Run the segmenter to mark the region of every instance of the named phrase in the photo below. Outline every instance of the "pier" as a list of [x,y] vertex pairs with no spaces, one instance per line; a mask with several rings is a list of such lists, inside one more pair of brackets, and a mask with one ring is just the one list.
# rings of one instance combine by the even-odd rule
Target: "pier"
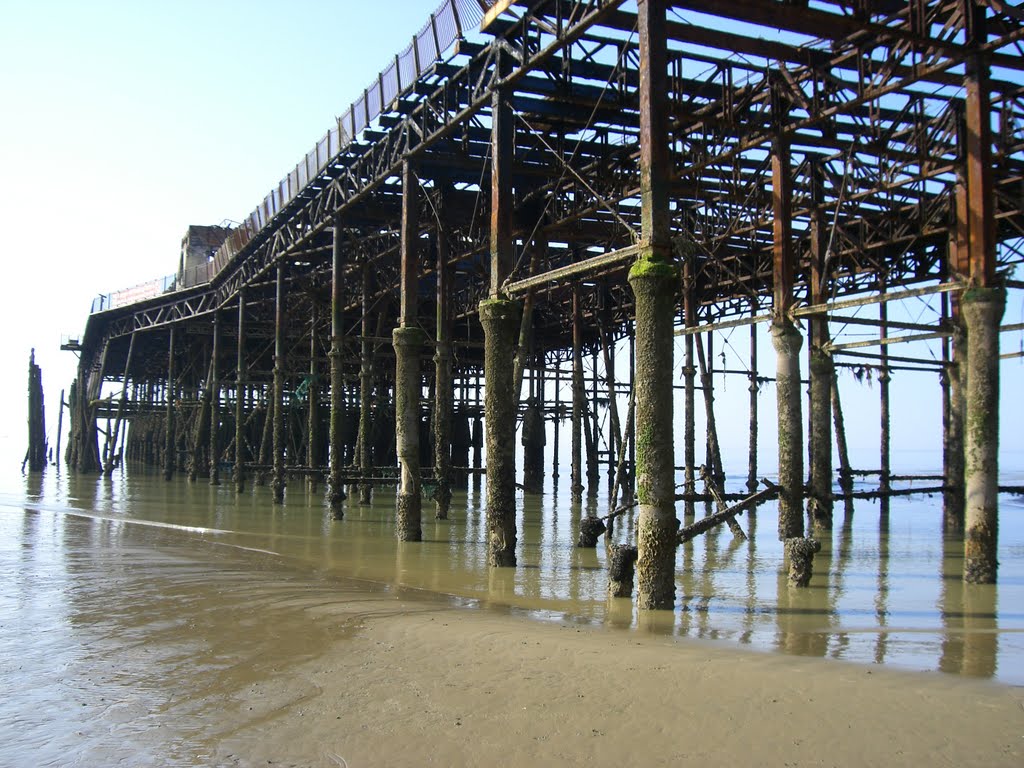
[[[290,485],[303,482],[337,518],[384,483],[396,487],[396,533],[404,542],[420,540],[424,516],[447,519],[453,486],[486,478],[486,555],[492,568],[516,567],[516,495],[535,493],[548,473],[567,478],[574,496],[609,494],[612,509],[636,508],[635,553],[616,550],[615,595],[634,593],[642,608],[671,608],[675,599],[675,552],[702,502],[716,506],[715,521],[743,535],[736,514],[777,495],[780,539],[809,562],[790,562],[794,585],[809,577],[815,537],[828,536],[839,505],[926,491],[942,494],[945,529],[964,536],[964,582],[997,581],[999,372],[1001,337],[1024,329],[1002,319],[1008,293],[1024,287],[1012,274],[1024,255],[1024,13],[1000,0],[809,2],[671,0],[445,0],[382,73],[366,72],[369,85],[246,220],[236,225],[187,227],[176,274],[95,299],[78,346],[81,364],[69,393],[71,433],[65,459],[78,473],[111,472],[123,461],[158,466],[168,480],[270,484],[275,503],[285,503]],[[941,396],[944,475],[908,478],[891,469],[889,379],[894,371],[910,371]],[[750,389],[748,473],[743,487],[726,488],[715,415],[714,376],[733,376]],[[878,466],[862,468],[848,462],[839,369],[873,377],[880,402]],[[758,461],[758,395],[775,390],[779,478],[766,487]],[[725,368],[713,350],[717,333],[738,327],[750,336],[745,366]],[[910,321],[897,308],[924,301],[930,314]],[[774,365],[757,354],[766,333],[775,351]],[[854,490],[854,478],[878,479],[872,490]],[[938,359],[920,351],[928,341],[942,345]]]

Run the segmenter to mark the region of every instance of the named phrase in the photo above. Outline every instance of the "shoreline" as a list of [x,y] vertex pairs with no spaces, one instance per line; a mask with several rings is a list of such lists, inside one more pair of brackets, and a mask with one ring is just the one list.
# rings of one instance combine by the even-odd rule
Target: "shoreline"
[[[696,759],[711,765],[960,765],[1015,766],[1024,763],[1024,689],[990,681],[729,648],[697,640],[682,640],[541,622],[521,617],[391,598],[311,608],[315,621],[332,623],[339,636],[315,657],[269,676],[249,698],[239,696],[225,712],[230,731],[210,744],[222,765],[372,766],[557,764],[562,765],[675,765]],[[255,701],[263,715],[255,719],[242,713]]]

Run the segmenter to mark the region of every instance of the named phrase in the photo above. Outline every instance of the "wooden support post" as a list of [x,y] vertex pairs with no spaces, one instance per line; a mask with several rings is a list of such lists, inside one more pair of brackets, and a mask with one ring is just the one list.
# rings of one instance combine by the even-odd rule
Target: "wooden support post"
[[77,433],[76,465],[79,472],[86,473],[102,471],[101,459],[97,439],[96,407],[92,404],[100,397],[110,345],[109,340],[105,340],[100,354],[98,367],[88,369],[84,357],[79,367],[79,378],[78,405],[76,409]]
[[[696,397],[696,368],[694,354],[694,342],[695,334],[691,333],[684,337],[684,487],[685,494],[693,495],[696,491],[696,431],[695,427]],[[694,329],[697,325],[697,306],[695,282],[692,257],[688,254],[683,266],[684,320],[687,329]],[[693,501],[685,501],[684,515],[688,520],[696,515]]]
[[[704,350],[700,335],[696,337],[697,354],[703,398],[705,406],[706,427],[707,435],[707,448],[706,469],[702,476],[709,485],[720,492],[724,492],[724,474],[718,437],[714,407],[713,380],[708,363]],[[709,346],[711,341],[709,332],[708,337]]]
[[206,377],[201,393],[194,393],[199,395],[199,405],[193,412],[190,425],[191,429],[191,444],[187,446],[188,460],[186,468],[189,482],[195,482],[201,472],[203,477],[207,477],[209,464],[205,456],[208,447],[213,373],[213,357],[211,353]]
[[[883,515],[888,514],[889,503],[888,494],[891,489],[890,477],[891,473],[891,460],[890,455],[891,441],[890,394],[890,384],[891,376],[888,365],[889,361],[888,346],[883,344],[880,348],[878,380],[879,384],[880,410],[880,482],[881,502],[880,507]],[[888,335],[887,310],[888,304],[883,302],[879,306],[879,332],[880,338],[884,338]],[[880,291],[885,292],[885,284],[883,280]]]
[[222,321],[221,312],[214,312],[212,348],[211,353],[209,431],[209,485],[220,485],[219,471],[220,451],[219,437],[220,429],[220,398],[221,394],[219,364],[221,349],[221,333]]
[[572,411],[571,434],[571,495],[574,502],[582,499],[583,487],[582,472],[584,387],[583,380],[582,347],[582,326],[579,287],[578,282],[574,282],[572,288]]
[[164,479],[169,482],[173,477],[175,465],[175,375],[175,326],[171,325],[169,329],[166,403],[165,431]]
[[[626,472],[627,446],[632,444],[632,438],[634,430],[635,396],[635,391],[631,391],[627,412],[625,433],[620,443],[615,475],[610,497],[610,507],[614,509],[617,505],[620,489],[624,488],[627,480]],[[628,498],[632,494],[623,494]]]
[[614,340],[606,329],[601,329],[601,336],[603,362],[605,373],[608,401],[609,427],[609,439],[608,443],[609,451],[608,470],[609,490],[614,485],[619,463],[620,450],[624,441],[619,421],[616,392],[616,382],[614,360]]
[[69,470],[76,470],[78,465],[78,458],[77,454],[78,450],[78,412],[79,404],[78,391],[80,378],[75,378],[72,382],[69,389],[68,400],[69,422],[69,434],[68,443],[66,449],[65,461],[68,466]]
[[639,70],[641,218],[642,226],[640,255],[628,274],[635,297],[637,358],[634,385],[636,389],[635,417],[639,513],[637,525],[638,558],[637,562],[638,604],[641,609],[670,609],[674,606],[675,537],[679,524],[674,511],[674,464],[672,427],[674,290],[680,276],[672,258],[670,235],[669,183],[670,169],[668,118],[668,68],[665,0],[638,0]]
[[245,395],[248,376],[246,350],[246,327],[245,323],[246,301],[246,292],[244,288],[238,292],[238,317],[236,359],[235,439],[234,454],[234,475],[233,479],[236,493],[240,494],[244,491],[245,475],[244,471],[245,453]]
[[849,458],[845,430],[845,425],[840,396],[837,377],[833,376],[832,380],[831,399],[835,436],[839,463],[839,484],[844,497],[845,516],[848,521],[853,513],[853,478]]
[[418,222],[419,182],[409,160],[402,164],[402,186],[403,190],[401,235],[400,302],[399,326],[393,330],[393,342],[396,356],[395,399],[396,450],[400,466],[400,485],[396,499],[397,515],[396,533],[401,541],[418,541],[422,540],[420,469],[420,405],[422,384],[420,372],[420,355],[424,341],[423,331],[417,326],[419,269],[418,252],[419,228]]
[[62,389],[60,393],[58,416],[58,423],[56,437],[56,444],[54,464],[59,470],[61,458],[61,441],[63,425],[63,414],[65,406],[65,390]]
[[949,535],[963,535],[965,497],[964,488],[964,457],[965,361],[966,339],[958,307],[955,316],[950,310],[950,301],[944,295],[943,300],[944,322],[954,331],[951,338],[943,339],[942,348],[944,366],[940,373],[943,396],[943,459],[946,488],[943,495],[943,530]]
[[448,262],[450,255],[447,226],[447,189],[442,189],[437,202],[436,259],[436,300],[435,392],[433,414],[434,448],[434,470],[436,486],[434,493],[435,518],[439,520],[448,519],[452,494],[452,424],[454,408],[454,396],[451,337],[452,333],[451,291],[452,269]]
[[788,315],[793,302],[794,262],[792,231],[792,175],[787,139],[777,138],[773,145],[772,161],[774,230],[773,263],[774,299],[773,303],[772,338],[777,355],[777,384],[780,497],[779,502],[779,540],[804,536],[803,503],[803,434],[801,408],[801,384],[799,351],[802,345],[802,336]]
[[308,494],[316,494],[318,488],[318,473],[321,466],[319,424],[320,415],[319,404],[319,373],[317,361],[317,328],[318,320],[316,303],[311,310],[310,324],[309,365],[309,377],[307,391],[307,432],[306,459],[307,473],[306,478]]
[[[373,383],[373,348],[369,340],[371,333],[370,321],[371,287],[370,264],[365,259],[361,266],[362,277],[361,284],[361,301],[362,315],[361,322],[360,373],[359,417],[357,443],[358,462],[362,478],[372,477],[374,461],[371,439],[371,402]],[[359,502],[363,505],[370,505],[372,497],[372,485],[367,479],[359,486]]]
[[588,496],[597,495],[599,479],[599,438],[598,399],[599,387],[598,366],[597,362],[598,356],[597,348],[593,347],[591,353],[591,366],[592,374],[590,382],[590,397],[585,399],[587,416],[587,428],[586,432],[587,442],[587,482]]
[[34,354],[34,348],[30,353],[28,384],[28,447],[26,458],[30,472],[40,472],[46,467],[46,443],[44,398],[41,380],[41,368],[35,363]]
[[[758,397],[759,390],[758,371],[757,325],[752,323],[749,327],[750,343],[750,371],[748,377],[749,411],[748,461],[747,491],[752,494],[756,491],[758,484]],[[752,301],[752,315],[757,315],[757,308],[756,301]],[[756,505],[751,505],[747,514],[756,514]]]
[[630,327],[629,332],[629,380],[631,384],[629,414],[629,422],[627,430],[628,450],[628,480],[626,485],[629,499],[632,500],[635,495],[636,479],[636,451],[635,428],[635,397],[632,385],[635,374],[635,354],[636,350],[634,329]]
[[[518,342],[515,353],[514,366],[514,382],[513,386],[517,407],[521,400],[521,392],[527,360],[531,354],[533,342],[533,323],[534,289],[528,289],[523,300]],[[531,275],[535,273],[542,257],[546,252],[548,245],[546,236],[539,232],[529,247],[530,251],[529,268]]]
[[539,355],[540,360],[535,373],[537,386],[533,388],[535,393],[530,398],[523,419],[523,485],[526,492],[539,494],[543,491],[544,471],[544,446],[546,442],[543,395],[544,381],[543,356]]
[[553,441],[552,476],[556,486],[559,477],[560,427],[562,419],[561,392],[561,361],[556,357],[555,369],[554,392],[554,409],[555,417],[553,427]]
[[285,281],[286,269],[285,262],[281,261],[277,264],[275,291],[275,331],[273,385],[273,460],[272,493],[274,503],[280,504],[284,502],[285,482],[285,435],[284,390],[285,366],[285,333],[286,317],[284,304],[285,300]]
[[[832,383],[834,375],[833,360],[825,349],[830,340],[827,314],[820,314],[809,317],[809,370],[810,384],[809,407],[809,446],[810,478],[808,500],[808,513],[816,532],[830,532],[833,526],[832,471]],[[828,281],[827,229],[822,206],[822,171],[819,161],[812,164],[812,200],[815,206],[811,213],[809,299],[811,304],[823,304],[828,298],[826,288]]]
[[[122,426],[124,411],[128,395],[128,381],[137,333],[133,332],[130,338],[122,381],[122,391],[119,399],[117,412],[113,429],[113,438],[112,442],[116,444],[117,438]],[[113,453],[109,451],[105,458],[104,475],[111,478],[115,463]]]
[[474,486],[479,486],[481,475],[479,471],[482,467],[484,442],[483,427],[481,417],[481,403],[479,375],[474,375],[473,389],[474,393],[474,405],[471,431],[472,453],[472,466],[474,470],[473,481]]
[[254,486],[262,486],[266,484],[266,466],[272,462],[273,431],[275,420],[275,406],[272,384],[263,384],[262,403],[265,411],[263,419],[258,459],[259,466],[254,477]]

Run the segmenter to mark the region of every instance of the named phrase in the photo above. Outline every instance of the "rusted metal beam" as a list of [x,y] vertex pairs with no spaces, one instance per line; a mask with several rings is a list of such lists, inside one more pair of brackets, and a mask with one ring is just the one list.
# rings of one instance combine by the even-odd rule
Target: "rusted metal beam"
[[888,292],[884,294],[834,301],[816,305],[812,305],[793,308],[789,313],[792,317],[796,318],[846,309],[905,299],[963,290],[964,286],[958,282],[952,282],[918,288]]
[[792,171],[790,165],[790,152],[787,139],[779,138],[772,145],[772,188],[773,234],[772,269],[773,283],[773,314],[781,319],[788,313],[793,304],[794,263],[792,229]]
[[490,295],[495,298],[499,296],[502,285],[512,272],[515,264],[514,242],[512,237],[513,227],[512,171],[511,164],[514,158],[514,137],[515,125],[513,112],[506,91],[499,88],[494,91],[492,101],[491,196],[490,252],[491,256]]
[[553,269],[543,273],[517,281],[506,284],[503,289],[506,294],[513,296],[523,294],[534,288],[540,287],[549,283],[555,283],[562,282],[569,278],[580,277],[604,268],[620,264],[634,258],[639,251],[639,245],[635,244]]

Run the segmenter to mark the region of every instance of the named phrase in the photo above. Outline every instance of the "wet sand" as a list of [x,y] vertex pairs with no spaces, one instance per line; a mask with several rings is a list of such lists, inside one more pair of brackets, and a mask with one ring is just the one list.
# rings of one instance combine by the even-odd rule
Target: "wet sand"
[[[1024,763],[1024,689],[930,673],[903,672],[844,663],[737,651],[692,640],[674,642],[665,638],[533,622],[515,617],[384,600],[332,607],[333,617],[349,630],[318,657],[266,678],[224,713],[241,726],[215,744],[216,764],[316,766],[527,765],[680,765],[694,760],[706,765],[837,766],[849,765],[1018,766]],[[267,714],[253,722],[248,706]]]
[[[434,529],[435,540],[407,546],[394,542],[390,499],[332,522],[318,505],[292,504],[276,511],[259,493],[239,500],[223,489],[147,482],[115,484],[92,480],[0,499],[0,766],[135,766],[670,765],[1024,765],[1024,688],[971,678],[1020,679],[1019,539],[1007,536],[1006,579],[999,589],[960,595],[955,558],[927,533],[919,541],[906,533],[925,513],[902,512],[899,539],[845,529],[818,576],[820,588],[790,593],[773,559],[774,524],[766,515],[744,551],[709,537],[683,554],[677,611],[636,617],[628,601],[604,602],[601,552],[575,550],[574,514],[540,525],[526,509],[520,568],[495,571],[479,564],[479,513]],[[934,671],[898,671],[891,664],[917,665]],[[923,568],[912,556],[932,552]]]

